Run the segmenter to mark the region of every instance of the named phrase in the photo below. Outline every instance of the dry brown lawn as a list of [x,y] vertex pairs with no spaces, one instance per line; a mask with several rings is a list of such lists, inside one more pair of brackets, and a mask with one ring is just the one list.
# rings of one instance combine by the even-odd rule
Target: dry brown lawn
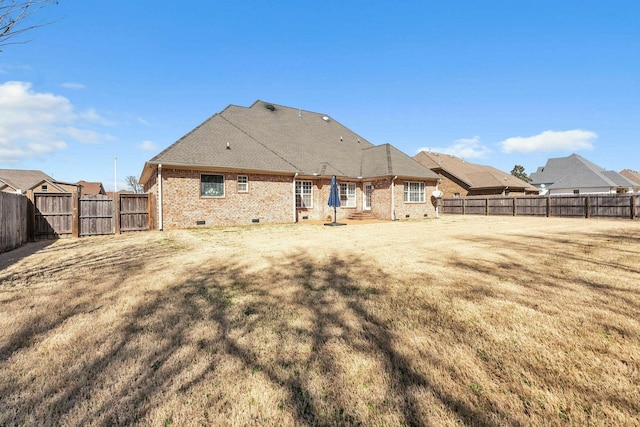
[[448,216],[423,222],[351,224],[347,226],[293,225],[156,232],[33,243],[0,256],[0,425],[222,425],[245,426],[346,425],[640,425],[640,222],[574,219]]

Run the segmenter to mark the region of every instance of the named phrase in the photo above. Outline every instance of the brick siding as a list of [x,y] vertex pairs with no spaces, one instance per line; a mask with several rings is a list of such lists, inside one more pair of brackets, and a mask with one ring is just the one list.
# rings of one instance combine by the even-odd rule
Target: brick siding
[[[204,226],[252,225],[256,219],[261,223],[284,223],[293,221],[293,190],[291,177],[277,175],[239,174],[248,176],[249,191],[245,193],[237,192],[237,173],[167,169],[162,169],[162,177],[163,225],[165,229],[196,227],[199,221],[204,221]],[[219,174],[224,176],[224,197],[200,197],[200,179],[202,174]]]
[[[256,219],[261,223],[294,223],[294,193],[293,177],[284,175],[249,174],[211,171],[196,171],[165,168],[162,172],[163,229],[188,228],[202,226],[226,226],[254,224]],[[325,221],[333,217],[334,209],[327,205],[330,189],[330,179],[312,179],[299,177],[296,181],[313,181],[313,207],[295,209],[295,220],[300,222],[311,221]],[[404,203],[404,180],[395,180],[395,213],[398,220],[412,220],[435,216],[435,206],[430,197],[436,186],[425,185],[426,202],[422,203]],[[373,186],[371,211],[378,219],[391,220],[391,178],[384,178],[369,181]],[[224,176],[224,197],[200,197],[200,180],[202,174],[215,174]],[[356,182],[356,208],[341,207],[337,209],[337,220],[345,220],[351,212],[363,210],[363,182]],[[237,175],[248,175],[249,192],[245,193],[237,192]],[[153,175],[145,185],[145,191],[157,195],[158,191],[157,175]],[[197,224],[203,220],[205,224]]]

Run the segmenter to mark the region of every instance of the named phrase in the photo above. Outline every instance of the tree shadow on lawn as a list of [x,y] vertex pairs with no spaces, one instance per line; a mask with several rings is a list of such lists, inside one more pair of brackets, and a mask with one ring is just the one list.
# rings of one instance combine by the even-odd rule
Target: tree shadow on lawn
[[[535,322],[548,323],[548,329],[557,329],[559,336],[550,335],[550,341],[544,341],[545,327],[540,328],[538,339],[541,350],[560,354],[578,352],[577,360],[585,357],[582,353],[594,354],[594,365],[607,364],[606,378],[599,377],[596,369],[577,372],[575,380],[567,372],[572,366],[535,364],[534,360],[542,356],[530,354],[531,362],[523,360],[520,369],[531,374],[544,384],[546,392],[566,396],[576,396],[578,407],[586,411],[596,404],[605,403],[623,412],[635,420],[640,414],[640,407],[635,398],[614,387],[603,387],[603,380],[614,382],[621,380],[608,378],[628,369],[630,375],[636,376],[634,363],[615,353],[622,348],[633,353],[640,336],[636,321],[640,315],[640,289],[633,280],[635,258],[611,260],[600,255],[596,249],[586,249],[576,241],[558,236],[540,237],[504,235],[490,237],[463,236],[458,238],[467,244],[486,246],[486,254],[473,258],[454,256],[447,261],[452,271],[473,271],[467,279],[452,277],[451,282],[458,281],[458,286],[450,286],[445,293],[452,299],[463,299],[482,307],[526,307],[539,314]],[[638,247],[634,237],[618,236],[611,234],[592,233],[587,235],[596,248],[606,245],[606,241],[616,243],[622,242],[632,244],[628,251],[634,254]],[[569,275],[564,272],[569,262],[582,267],[586,270],[571,270]],[[496,364],[498,358],[487,357],[483,362]],[[571,363],[589,365],[592,361],[574,360]],[[588,275],[584,271],[598,271],[598,276]],[[623,276],[632,286],[620,284]],[[523,319],[514,319],[513,324],[526,323]],[[522,391],[513,388],[510,393],[521,395]],[[573,415],[590,417],[584,414],[566,415],[569,421]],[[589,324],[581,328],[582,320]]]
[[40,240],[42,241],[28,242],[14,249],[4,252],[0,252],[0,271],[17,262],[24,258],[26,258],[54,243],[54,240]]
[[[419,401],[420,392],[430,395],[454,419],[469,425],[493,425],[498,421],[513,425],[508,415],[489,414],[486,408],[473,406],[416,368],[417,363],[399,350],[402,339],[392,330],[393,313],[379,313],[377,309],[383,300],[397,298],[400,305],[406,301],[388,292],[389,281],[395,280],[370,262],[357,257],[342,258],[335,256],[319,261],[305,253],[296,253],[284,258],[271,260],[272,266],[249,274],[247,266],[225,260],[224,265],[214,262],[193,272],[185,279],[160,290],[150,291],[116,323],[117,333],[111,335],[95,332],[93,348],[78,349],[82,364],[72,366],[38,390],[16,374],[16,381],[0,383],[0,405],[6,408],[0,416],[0,424],[89,424],[106,425],[138,423],[165,410],[162,403],[168,398],[188,401],[189,393],[206,389],[211,390],[204,409],[193,409],[193,422],[207,423],[208,411],[235,414],[246,412],[243,423],[253,420],[257,424],[285,423],[289,420],[302,425],[365,425],[378,419],[359,408],[368,401],[367,379],[351,376],[349,362],[360,358],[380,367],[371,380],[382,386],[381,397],[366,404],[369,409],[406,425],[430,425],[424,405]],[[47,333],[109,301],[108,294],[79,283],[78,292],[54,321],[37,321],[39,330],[24,330],[0,349],[0,368],[10,369],[13,356],[21,352],[33,352],[38,345],[34,338]],[[273,421],[256,408],[238,408],[245,396],[235,390],[225,397],[222,380],[250,385],[253,374],[283,399],[279,405],[282,417]],[[140,271],[141,266],[127,261],[111,259],[115,270]],[[441,364],[435,354],[421,354],[423,364]],[[442,315],[435,306],[424,305],[429,320]],[[237,365],[230,378],[222,378],[222,366]],[[174,421],[168,411],[165,423]],[[115,279],[126,280],[125,273]]]

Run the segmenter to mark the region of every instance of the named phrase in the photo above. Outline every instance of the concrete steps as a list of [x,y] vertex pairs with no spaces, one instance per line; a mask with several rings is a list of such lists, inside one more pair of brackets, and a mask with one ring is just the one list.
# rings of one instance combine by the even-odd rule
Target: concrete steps
[[375,220],[378,218],[370,211],[356,211],[351,213],[350,213],[347,219],[352,220]]

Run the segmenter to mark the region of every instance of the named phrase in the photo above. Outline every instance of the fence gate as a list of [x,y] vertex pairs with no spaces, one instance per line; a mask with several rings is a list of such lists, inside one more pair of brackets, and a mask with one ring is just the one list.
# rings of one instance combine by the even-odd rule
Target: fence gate
[[34,234],[36,239],[43,239],[56,238],[62,236],[71,236],[73,232],[74,212],[74,200],[75,195],[71,193],[34,193]]
[[120,232],[139,231],[145,231],[149,230],[149,194],[120,194],[119,198]]
[[115,233],[114,211],[114,200],[106,198],[87,197],[79,199],[79,236],[85,236],[102,235]]

